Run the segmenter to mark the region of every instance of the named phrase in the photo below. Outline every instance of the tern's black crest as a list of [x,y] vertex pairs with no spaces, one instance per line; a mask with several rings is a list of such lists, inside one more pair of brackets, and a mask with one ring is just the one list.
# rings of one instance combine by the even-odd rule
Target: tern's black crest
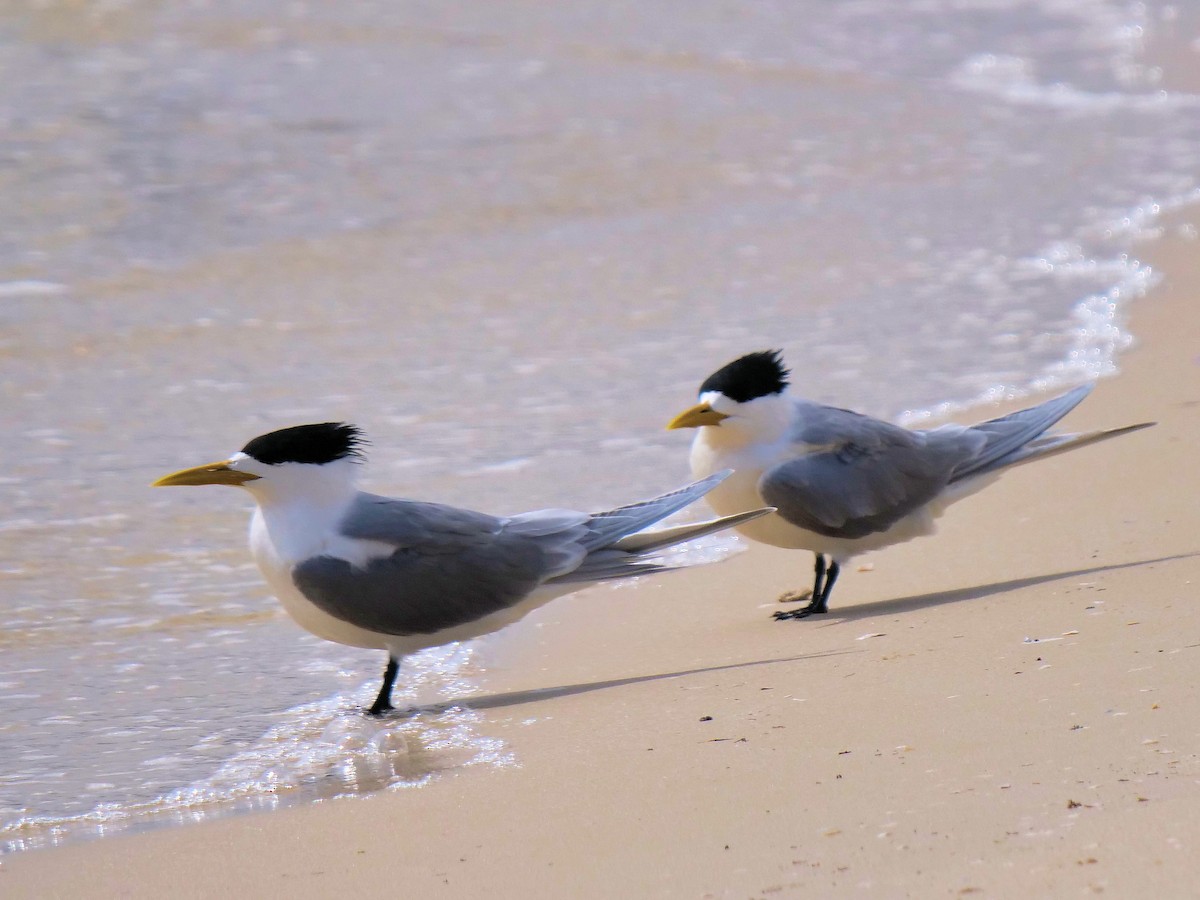
[[726,365],[709,376],[700,387],[699,394],[716,391],[737,402],[745,402],[767,395],[781,393],[788,385],[789,371],[783,366],[779,349],[748,354]]
[[348,457],[362,458],[365,440],[357,426],[341,423],[322,423],[291,427],[269,433],[255,438],[243,447],[242,452],[263,463],[273,465],[291,462],[313,464],[324,464]]

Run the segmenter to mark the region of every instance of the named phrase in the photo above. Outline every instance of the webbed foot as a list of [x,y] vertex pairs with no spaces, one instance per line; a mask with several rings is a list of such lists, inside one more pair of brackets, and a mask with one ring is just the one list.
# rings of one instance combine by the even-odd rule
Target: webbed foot
[[827,606],[823,603],[812,602],[800,609],[788,611],[777,611],[772,614],[775,621],[781,621],[802,619],[814,615],[826,614],[828,610]]

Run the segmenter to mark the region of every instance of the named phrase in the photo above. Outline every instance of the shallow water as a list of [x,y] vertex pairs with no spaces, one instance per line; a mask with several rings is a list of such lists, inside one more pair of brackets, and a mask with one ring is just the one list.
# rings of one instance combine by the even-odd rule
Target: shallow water
[[[373,724],[353,713],[372,693],[382,659],[300,634],[269,598],[245,550],[246,499],[230,491],[152,491],[145,485],[163,472],[225,456],[257,433],[306,420],[358,422],[374,440],[369,489],[507,513],[549,505],[597,508],[668,489],[686,480],[686,437],[661,429],[711,369],[748,350],[782,346],[806,395],[910,421],[940,408],[1112,374],[1128,343],[1124,311],[1156,278],[1136,257],[1163,210],[1195,201],[1200,158],[1199,16],[1183,7],[1076,0],[1026,2],[573,4],[251,3],[248,2],[0,3],[0,210],[0,381],[5,407],[0,538],[0,840],[10,850],[282,802],[422,783],[460,765],[513,761],[469,709]],[[432,652],[415,664],[403,699],[424,704],[474,694],[482,671],[468,649]]]

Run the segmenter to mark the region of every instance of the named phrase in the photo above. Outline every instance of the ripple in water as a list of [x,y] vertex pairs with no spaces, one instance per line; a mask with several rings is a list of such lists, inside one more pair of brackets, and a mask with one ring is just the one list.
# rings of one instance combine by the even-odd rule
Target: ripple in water
[[[7,852],[51,846],[70,840],[107,836],[157,826],[198,822],[237,812],[275,809],[297,803],[338,798],[425,785],[442,773],[476,765],[507,766],[516,762],[502,741],[479,733],[483,715],[465,706],[413,707],[417,694],[432,681],[444,695],[461,696],[478,692],[467,673],[473,648],[463,645],[449,645],[424,651],[405,660],[404,679],[395,692],[397,712],[381,720],[362,715],[378,687],[375,681],[362,685],[352,696],[340,695],[293,707],[280,714],[283,720],[222,764],[213,775],[144,803],[130,804],[102,803],[86,814],[60,817],[26,816],[0,828],[0,848]],[[147,765],[171,765],[172,759],[148,760]],[[200,740],[199,745],[224,739],[216,735]]]

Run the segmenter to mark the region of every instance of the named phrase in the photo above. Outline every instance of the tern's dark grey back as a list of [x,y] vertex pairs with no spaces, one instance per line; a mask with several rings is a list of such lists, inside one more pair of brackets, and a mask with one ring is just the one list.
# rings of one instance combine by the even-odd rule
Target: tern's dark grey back
[[478,538],[486,534],[498,534],[505,520],[479,512],[429,502],[396,499],[360,492],[340,524],[339,531],[348,537],[380,541],[402,547],[429,540],[430,536],[454,536]]
[[766,503],[777,508],[780,516],[795,525],[828,537],[857,538],[884,530],[935,498],[946,486],[955,467],[976,453],[984,439],[972,435],[965,429],[915,432],[856,413],[805,401],[797,401],[797,424],[793,433],[797,457],[767,470],[759,481],[759,492]]
[[903,445],[912,443],[914,433],[902,427],[849,410],[825,405],[797,398],[794,402],[794,425],[790,438],[793,443],[817,446],[855,444],[868,448],[880,447],[889,442]]
[[361,493],[340,527],[344,535],[396,545],[396,551],[356,569],[344,559],[326,555],[310,558],[293,569],[293,580],[299,590],[315,605],[336,618],[375,632],[398,635],[425,634],[470,622],[521,601],[561,564],[561,542],[571,540],[567,534],[530,534],[495,517],[436,504],[396,500]]
[[797,422],[793,434],[797,457],[765,472],[758,485],[764,501],[778,508],[779,515],[796,525],[830,537],[857,538],[885,530],[938,496],[950,484],[988,474],[1050,451],[1074,436],[1051,438],[1040,437],[1090,392],[1087,385],[1030,408],[973,426],[947,425],[927,431],[912,431],[856,413],[801,400],[795,404]]
[[513,605],[545,582],[579,583],[632,576],[657,569],[655,564],[643,561],[643,553],[612,546],[623,537],[689,504],[728,475],[725,471],[663,496],[594,515],[567,510],[540,510],[503,519],[443,505],[359,494],[338,528],[344,536],[390,544],[396,551],[357,568],[332,554],[310,558],[293,569],[293,581],[306,598],[328,614],[371,631],[395,635],[426,634],[474,621]]

